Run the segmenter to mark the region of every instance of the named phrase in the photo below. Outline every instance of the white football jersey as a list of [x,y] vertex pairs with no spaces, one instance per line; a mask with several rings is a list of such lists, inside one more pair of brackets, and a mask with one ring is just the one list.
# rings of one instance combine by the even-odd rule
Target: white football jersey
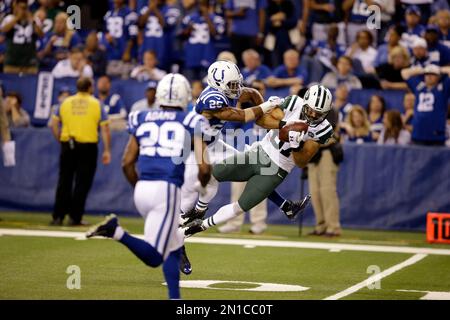
[[[301,149],[305,141],[310,140],[316,141],[321,144],[325,144],[333,134],[333,129],[330,123],[326,120],[315,127],[309,127],[307,132],[303,137],[302,142],[298,149],[291,149],[289,142],[284,142],[279,139],[279,129],[274,129],[270,130],[263,139],[260,144],[263,149],[276,164],[285,171],[289,172],[296,166],[292,155],[292,151],[297,151]],[[281,107],[284,111],[285,115],[284,116],[283,121],[301,120],[300,116],[304,103],[303,99],[295,95],[286,98],[285,101]]]

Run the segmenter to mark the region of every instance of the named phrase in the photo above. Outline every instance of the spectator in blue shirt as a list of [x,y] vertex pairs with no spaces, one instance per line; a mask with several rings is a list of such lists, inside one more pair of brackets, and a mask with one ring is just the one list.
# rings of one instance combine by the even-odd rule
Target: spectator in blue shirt
[[84,54],[88,62],[91,66],[93,70],[95,78],[106,74],[107,60],[107,54],[104,47],[100,46],[96,31],[92,31],[86,38],[86,44],[84,50]]
[[271,67],[281,65],[283,53],[287,50],[294,47],[293,46],[290,39],[290,30],[297,26],[297,18],[295,11],[295,7],[291,0],[269,0],[267,11],[267,21],[266,28],[269,36],[274,37],[275,40],[273,44],[273,48],[267,48],[271,53]]
[[110,126],[112,130],[125,130],[126,126],[127,110],[123,101],[119,94],[111,92],[111,79],[107,76],[101,76],[97,81],[97,97],[101,103],[105,113],[107,114],[110,121]]
[[332,89],[336,89],[340,85],[346,85],[349,90],[356,89],[362,89],[362,85],[360,80],[352,73],[352,59],[346,56],[343,56],[338,59],[337,65],[334,71],[331,71],[326,74],[325,75],[322,80],[321,83],[328,88]]
[[124,78],[127,78],[133,66],[131,65],[133,48],[137,35],[137,28],[136,24],[138,16],[125,5],[125,0],[114,0],[114,9],[107,12],[104,18],[105,24],[105,31],[101,36],[100,42],[106,49],[108,61],[107,70],[107,74],[111,76],[120,76]]
[[439,40],[441,44],[446,45],[449,49],[450,47],[450,11],[448,10],[439,10],[436,14],[435,18],[437,26],[438,26],[439,30]]
[[70,30],[67,26],[68,15],[63,12],[59,12],[55,18],[53,30],[46,33],[41,43],[41,47],[38,53],[38,57],[41,63],[39,68],[42,70],[52,70],[56,63],[67,58],[69,54],[70,49],[80,44],[82,40],[75,30]]
[[166,0],[156,0],[152,1],[149,1],[149,5],[142,8],[140,12],[139,21],[139,25],[143,30],[143,42],[140,48],[139,57],[142,58],[144,52],[151,50],[157,53],[158,66],[163,69],[168,69],[171,63],[172,45],[175,39],[174,31],[180,15],[179,9],[166,3]]
[[382,96],[378,95],[371,96],[367,109],[368,118],[370,125],[370,130],[373,140],[377,140],[383,128],[383,120],[384,114],[386,110],[386,104],[385,100]]
[[259,54],[256,50],[252,49],[248,49],[242,53],[242,59],[244,64],[244,68],[240,69],[243,76],[243,80],[245,85],[251,87],[254,81],[259,81],[264,82],[271,74],[271,70],[266,66],[261,63],[261,58]]
[[434,56],[434,60],[429,56],[427,48],[428,46],[426,40],[422,38],[416,38],[413,43],[412,46],[411,66],[417,66],[424,67],[429,64],[433,63],[434,64],[439,64],[439,61]]
[[[441,67],[431,64],[424,68],[410,68],[402,70],[402,76],[407,82],[410,89],[415,94],[414,116],[412,122],[413,127],[412,136],[413,143],[423,145],[445,145],[445,137],[448,100],[450,96],[450,79],[448,76],[450,73],[450,67]],[[441,77],[441,73],[447,74]]]
[[450,50],[446,45],[439,43],[439,30],[437,26],[433,25],[428,25],[426,29],[424,37],[427,43],[428,53],[432,62],[440,66],[445,66],[450,64]]
[[325,41],[320,41],[312,40],[305,50],[306,55],[303,55],[302,59],[302,63],[306,65],[308,72],[310,82],[319,82],[325,73],[333,69],[340,57],[344,55],[346,48],[345,46],[338,44],[339,29],[337,24],[332,24],[327,27],[328,31]]
[[[378,5],[380,7],[385,7],[384,3],[392,0],[377,0],[373,1],[363,0],[346,0],[342,2],[342,7],[348,18],[348,22],[346,28],[348,45],[352,43],[357,39],[358,33],[364,30],[371,33],[373,39],[373,43],[377,43],[377,29],[368,29],[367,24],[374,11],[368,9],[369,3]],[[332,13],[336,12],[336,8]]]
[[396,26],[394,25],[389,28],[387,35],[387,42],[381,45],[377,49],[377,55],[375,59],[374,66],[377,67],[383,64],[388,62],[389,58],[389,52],[394,48],[400,45],[401,37],[404,29],[400,26]]
[[266,83],[268,87],[275,88],[289,88],[293,92],[297,92],[304,85],[308,83],[308,76],[306,70],[300,67],[300,57],[298,52],[294,49],[290,49],[285,52],[283,58],[285,64],[281,65],[274,70],[272,76],[268,77]]
[[187,39],[184,48],[185,74],[189,80],[199,80],[205,77],[209,66],[214,61],[217,54],[214,44],[215,37],[224,33],[225,29],[225,22],[221,16],[210,13],[209,0],[200,0],[196,6],[196,10],[184,18],[181,25],[182,31],[181,35]]
[[406,9],[405,14],[405,22],[406,30],[402,35],[402,39],[410,49],[412,47],[414,40],[418,37],[422,37],[425,31],[425,27],[421,23],[421,12],[419,8],[415,5],[411,5]]
[[227,0],[225,8],[226,8],[226,17],[230,22],[231,33],[230,38],[231,51],[238,59],[238,64],[242,65],[241,57],[244,50],[251,48],[255,48],[263,43],[264,35],[264,31],[266,19],[266,14],[267,0]]

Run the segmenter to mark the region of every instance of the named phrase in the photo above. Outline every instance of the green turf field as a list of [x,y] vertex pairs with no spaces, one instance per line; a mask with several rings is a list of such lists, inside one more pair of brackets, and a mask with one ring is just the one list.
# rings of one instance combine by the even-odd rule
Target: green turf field
[[[189,276],[182,276],[182,280],[198,285],[200,281],[211,280],[206,288],[182,288],[183,299],[322,299],[331,297],[342,299],[419,299],[424,297],[445,298],[450,299],[450,246],[426,244],[424,233],[389,232],[345,230],[343,236],[335,239],[307,236],[298,237],[297,226],[270,226],[267,232],[260,236],[249,235],[247,225],[240,234],[224,235],[212,230],[194,238],[186,246],[195,271]],[[48,227],[49,214],[0,213],[0,234],[8,229],[11,234],[0,236],[0,299],[166,299],[166,291],[161,269],[150,269],[137,259],[124,246],[111,240],[80,240],[77,233],[63,233],[58,239],[53,232],[31,236],[28,230],[78,232],[84,232],[86,228]],[[69,266],[79,266],[81,289],[67,289],[67,282],[70,275],[66,271]],[[121,224],[132,233],[141,234],[143,221],[138,218],[122,218]],[[379,282],[379,288],[368,289],[364,281],[372,275],[368,270],[386,273]],[[282,291],[281,285],[299,286],[292,292]],[[97,216],[87,216],[87,221],[94,223],[102,219]],[[267,290],[267,283],[276,284]],[[349,244],[348,249],[342,249],[344,244]],[[23,235],[17,235],[17,231],[23,231]],[[395,253],[385,249],[394,248]],[[356,285],[357,290],[348,289]],[[403,265],[411,260],[411,265]],[[311,230],[305,227],[304,233]]]

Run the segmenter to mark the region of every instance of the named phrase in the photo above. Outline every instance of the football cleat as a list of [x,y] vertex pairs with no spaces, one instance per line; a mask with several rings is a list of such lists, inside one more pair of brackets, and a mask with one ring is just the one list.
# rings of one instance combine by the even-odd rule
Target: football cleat
[[201,219],[203,219],[205,215],[207,210],[201,211],[195,208],[194,208],[182,214],[181,215],[182,222],[180,226],[183,227],[185,227],[192,222],[197,219],[203,220]]
[[105,219],[105,220],[98,224],[94,226],[86,233],[86,237],[89,238],[96,236],[99,236],[111,238],[113,237],[116,229],[119,225],[117,216],[114,214],[109,214]]
[[306,209],[310,202],[311,196],[312,195],[308,194],[300,201],[293,202],[289,200],[287,200],[288,202],[286,208],[283,210],[282,208],[282,212],[289,218],[287,219],[294,220],[297,216],[298,214],[303,213],[305,209]]
[[180,270],[183,274],[188,275],[192,273],[192,267],[187,255],[185,246],[183,245],[181,249],[182,249],[181,254],[180,266]]
[[184,235],[187,237],[189,237],[195,234],[203,231],[207,229],[202,225],[203,221],[202,219],[195,219],[195,220],[188,224],[186,226],[184,229]]

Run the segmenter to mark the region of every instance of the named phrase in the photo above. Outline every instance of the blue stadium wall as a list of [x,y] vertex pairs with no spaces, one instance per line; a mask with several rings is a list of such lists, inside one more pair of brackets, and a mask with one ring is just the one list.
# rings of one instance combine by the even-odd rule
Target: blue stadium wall
[[[348,144],[344,146],[345,159],[340,168],[338,182],[338,191],[340,199],[341,220],[344,227],[384,229],[425,230],[426,212],[450,212],[450,149],[443,147],[428,148],[415,146],[401,147],[378,146],[373,144],[363,145]],[[59,145],[53,138],[49,129],[44,127],[13,130],[13,137],[16,142],[17,166],[12,168],[3,167],[0,152],[0,205],[2,209],[15,210],[52,211],[58,173],[59,153]],[[133,202],[132,189],[125,180],[120,167],[121,156],[127,140],[127,132],[113,133],[112,145],[113,159],[109,166],[104,166],[99,162],[94,184],[87,202],[86,212],[105,214],[109,212],[116,212],[120,214],[137,215]],[[20,91],[24,98],[24,106],[33,115],[37,81],[36,77],[15,77],[1,75],[7,91]],[[303,193],[308,192],[307,182],[300,180],[300,169],[293,171],[278,189],[285,196],[294,199],[300,197],[303,183]],[[128,106],[141,97],[146,85],[129,80],[125,82],[115,81],[114,86],[119,90]],[[230,202],[230,185],[226,183],[221,185],[218,195],[211,205],[210,212],[214,212],[222,205]],[[274,224],[287,224],[291,222],[282,215],[273,204],[269,203],[269,213],[268,222]],[[390,106],[399,108],[402,96],[399,92],[384,92]],[[310,225],[314,223],[314,215],[310,207],[304,216],[304,223]],[[366,99],[374,92],[364,90],[354,95],[352,99]],[[56,81],[53,90],[54,98],[60,85],[73,84],[73,80]],[[47,121],[32,119],[35,124],[43,124]],[[281,96],[286,93],[278,92]]]
[[[341,220],[344,227],[384,229],[424,230],[426,212],[450,212],[450,148],[406,147],[382,147],[374,145],[359,145],[349,144],[344,147],[345,159],[340,168],[338,182],[338,191],[340,199]],[[49,129],[45,128],[13,130],[13,136],[16,143],[16,155],[17,165],[12,168],[0,167],[0,207],[4,209],[19,210],[48,211],[52,210],[58,173],[59,153],[59,145],[53,138]],[[86,211],[92,213],[103,213],[116,212],[120,214],[137,215],[133,202],[133,194],[121,171],[120,161],[128,136],[125,132],[112,134],[112,163],[106,167],[99,162],[93,187],[88,199]],[[300,197],[302,182],[304,185],[304,192],[308,191],[307,182],[300,180],[300,170],[294,170],[278,189],[284,195],[293,199]],[[221,185],[218,195],[211,205],[210,213],[230,201],[230,185],[226,183]],[[270,202],[268,222],[274,224],[291,224]],[[305,224],[313,224],[315,218],[310,207],[305,215]]]

